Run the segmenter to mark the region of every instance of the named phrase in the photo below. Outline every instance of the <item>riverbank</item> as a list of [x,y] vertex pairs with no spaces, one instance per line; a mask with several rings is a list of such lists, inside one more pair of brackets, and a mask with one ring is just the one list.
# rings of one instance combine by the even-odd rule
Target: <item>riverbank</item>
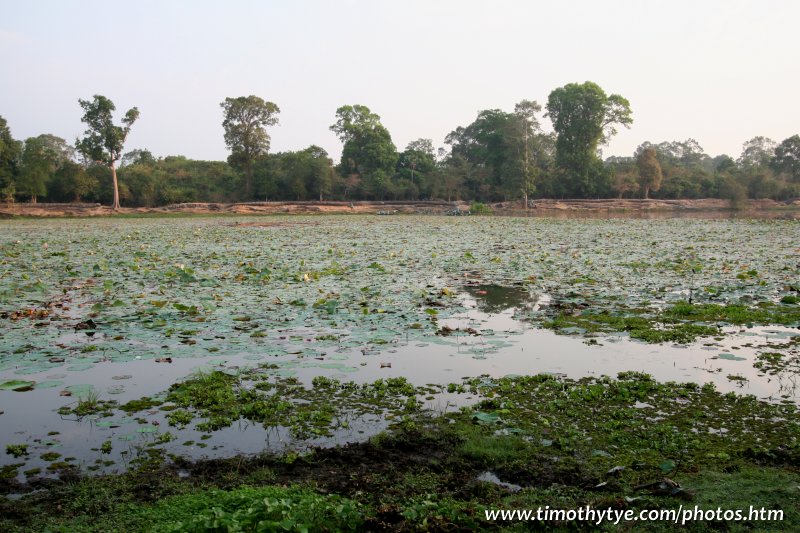
[[[74,204],[20,203],[0,206],[0,217],[6,218],[23,217],[74,217],[160,215],[259,215],[304,214],[444,214],[458,210],[464,213],[471,208],[468,202],[422,201],[350,202],[324,201],[320,202],[257,202],[226,204],[218,203],[186,203],[155,207],[123,207],[116,211],[100,204],[78,203]],[[720,199],[649,200],[633,199],[594,199],[572,200],[543,199],[534,201],[527,211],[522,202],[502,202],[489,205],[492,213],[500,215],[550,215],[557,216],[564,213],[623,213],[636,214],[659,213],[706,213],[764,216],[800,216],[800,200],[781,202],[770,200],[749,200],[733,210],[729,201]]]

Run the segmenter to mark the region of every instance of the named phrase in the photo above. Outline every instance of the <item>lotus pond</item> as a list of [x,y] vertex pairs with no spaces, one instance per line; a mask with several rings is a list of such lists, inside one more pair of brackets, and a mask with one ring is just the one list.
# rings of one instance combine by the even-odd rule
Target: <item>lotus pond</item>
[[[493,378],[550,374],[556,381],[643,371],[661,382],[692,382],[793,410],[800,359],[800,222],[789,220],[594,219],[316,216],[307,217],[20,220],[0,222],[0,463],[6,477],[32,477],[72,467],[88,470],[121,470],[157,452],[189,458],[226,457],[263,451],[301,451],[313,446],[359,441],[423,412],[446,413],[480,402]],[[497,413],[476,410],[476,421],[492,423]]]

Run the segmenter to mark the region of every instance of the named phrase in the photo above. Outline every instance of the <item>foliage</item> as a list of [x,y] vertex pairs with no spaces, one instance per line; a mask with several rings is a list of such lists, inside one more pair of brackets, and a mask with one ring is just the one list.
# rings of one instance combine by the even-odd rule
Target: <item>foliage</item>
[[244,200],[251,200],[252,188],[253,168],[256,160],[268,152],[270,144],[270,138],[266,131],[266,127],[276,125],[279,121],[277,115],[280,111],[277,105],[254,95],[231,98],[227,98],[219,105],[223,108],[224,118],[222,124],[225,131],[224,137],[226,146],[232,151],[227,161],[235,168],[244,172]]
[[355,502],[336,495],[320,495],[308,490],[268,487],[264,488],[241,488],[231,492],[209,491],[205,498],[187,497],[177,498],[163,506],[184,507],[188,504],[193,506],[197,515],[179,522],[168,530],[177,533],[220,531],[234,532],[259,531],[285,531],[296,532],[319,531],[357,531],[364,520],[362,507]]
[[492,212],[491,208],[487,205],[483,203],[479,202],[472,202],[470,205],[470,212],[477,215],[484,215],[491,214]]
[[17,458],[28,455],[28,444],[10,444],[6,446],[6,453],[13,456],[13,457]]
[[637,158],[637,166],[639,174],[639,182],[642,189],[644,198],[648,200],[650,190],[656,191],[660,188],[662,180],[662,171],[659,163],[656,157],[656,151],[652,148],[645,148]]
[[116,173],[116,164],[122,156],[123,147],[132,126],[139,116],[139,112],[136,106],[127,111],[122,119],[122,126],[114,125],[112,115],[116,108],[111,100],[101,95],[95,95],[92,101],[78,99],[84,113],[82,120],[88,127],[83,138],[76,141],[76,149],[89,161],[105,165],[111,169],[113,182],[113,209],[120,208],[120,197]]
[[57,169],[70,162],[74,151],[63,139],[52,135],[44,134],[34,138],[30,138],[25,141],[20,163],[20,173],[16,183],[16,192],[23,195],[30,197],[32,203],[36,203],[37,198],[47,194],[47,189]]
[[781,142],[775,149],[775,155],[771,165],[776,171],[785,175],[793,182],[800,182],[800,135],[794,135]]
[[[485,509],[609,507],[622,510],[677,509],[682,504],[707,509],[783,509],[784,521],[760,524],[771,529],[796,530],[799,523],[796,463],[800,449],[800,422],[795,406],[762,402],[753,397],[725,394],[691,383],[659,383],[646,374],[625,371],[614,378],[603,376],[572,380],[549,375],[465,379],[459,387],[460,394],[474,397],[476,404],[429,419],[415,429],[399,430],[368,442],[337,448],[298,458],[295,454],[181,463],[189,477],[180,479],[169,465],[144,468],[119,475],[75,479],[69,483],[51,483],[16,500],[0,500],[0,524],[4,530],[73,531],[227,531],[474,530],[479,529],[520,530],[520,523],[486,522]],[[688,524],[689,531],[748,530],[753,524],[699,521]],[[645,531],[670,531],[672,523],[654,521],[620,524]],[[536,523],[536,527],[563,530],[595,528],[578,522]],[[678,485],[671,491],[652,490],[666,475]],[[603,529],[616,530],[619,526],[603,523]],[[479,415],[489,422],[476,424]]]
[[[709,157],[695,139],[642,143],[630,157],[614,156],[601,161],[600,150],[620,125],[628,127],[632,121],[629,101],[618,95],[607,95],[596,83],[569,84],[551,92],[546,108],[555,132],[546,135],[539,125],[540,104],[522,99],[511,112],[498,109],[480,110],[472,123],[455,128],[443,141],[450,147],[435,149],[432,139],[416,139],[399,154],[379,116],[363,105],[345,105],[336,110],[336,121],[330,128],[343,142],[342,157],[335,168],[326,151],[315,145],[300,150],[269,154],[270,137],[266,129],[278,123],[279,106],[254,95],[227,99],[220,104],[224,111],[225,142],[231,152],[227,162],[190,160],[181,156],[154,157],[147,149],[138,149],[121,156],[122,147],[139,110],[129,110],[118,127],[112,122],[113,102],[98,94],[93,101],[80,100],[88,130],[76,146],[83,160],[75,162],[70,146],[53,135],[44,134],[22,142],[14,139],[6,121],[0,116],[0,195],[7,204],[17,199],[51,202],[93,201],[151,207],[174,203],[250,201],[254,199],[305,201],[312,200],[458,200],[488,202],[513,201],[528,207],[530,198],[572,198],[632,197],[639,188],[646,196],[661,199],[724,198],[735,208],[745,207],[747,198],[787,201],[800,197],[800,138],[797,134],[778,143],[759,135],[745,142],[737,159],[724,154]],[[655,164],[649,156],[645,181],[635,162],[652,148],[662,175],[659,188]],[[121,163],[118,183],[116,163]]]
[[83,166],[73,161],[67,160],[62,163],[60,167],[56,170],[50,183],[48,198],[56,201],[75,202],[79,202],[83,199],[89,197],[99,189],[99,181],[96,176],[87,171]]
[[445,162],[444,172],[459,172],[459,167],[464,168],[461,184],[468,190],[468,197],[483,201],[511,200],[521,198],[526,199],[535,189],[534,180],[547,163],[546,137],[541,131],[536,115],[542,108],[534,101],[524,100],[516,105],[513,114],[497,109],[480,111],[474,122],[465,127],[459,127],[448,135],[445,142],[451,146],[450,156]]
[[551,92],[547,104],[547,112],[553,123],[553,127],[557,135],[556,146],[556,164],[564,173],[564,193],[569,196],[578,197],[588,197],[605,194],[597,152],[599,144],[605,144],[616,132],[616,124],[628,127],[632,122],[630,104],[624,97],[614,94],[608,95],[596,84],[588,81],[582,84],[572,83]]
[[6,119],[0,116],[0,188],[4,188],[13,187],[15,179],[18,174],[19,160],[22,150],[22,143],[14,139],[12,135]]
[[343,143],[341,162],[339,172],[345,176],[354,175],[358,177],[362,194],[365,198],[384,199],[392,190],[390,178],[395,170],[398,159],[396,148],[387,129],[381,124],[379,116],[363,105],[345,105],[336,110],[337,121],[329,127]]
[[398,155],[397,174],[395,178],[395,191],[398,196],[414,199],[433,196],[432,191],[436,168],[436,156],[432,141],[428,139],[418,139],[409,143],[404,151]]

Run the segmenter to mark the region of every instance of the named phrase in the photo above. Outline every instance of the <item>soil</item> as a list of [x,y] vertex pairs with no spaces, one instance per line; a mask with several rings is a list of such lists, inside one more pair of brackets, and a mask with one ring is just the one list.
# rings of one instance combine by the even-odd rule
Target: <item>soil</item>
[[[109,207],[98,204],[76,203],[71,204],[21,203],[0,206],[0,218],[29,217],[92,217],[97,216],[153,214],[230,214],[253,215],[302,214],[444,214],[457,209],[464,212],[469,210],[468,202],[422,201],[370,202],[366,201],[352,202],[325,201],[321,202],[260,202],[225,204],[219,203],[187,203],[148,208],[144,207],[123,207],[116,211]],[[607,213],[611,212],[636,213],[682,212],[687,214],[706,212],[729,213],[733,212],[729,201],[720,199],[668,200],[614,199],[594,199],[572,200],[545,199],[533,201],[527,211],[522,201],[491,204],[492,213],[502,215],[556,215],[563,213]],[[759,214],[798,217],[800,213],[800,199],[780,203],[770,200],[750,200],[734,212],[742,214]]]

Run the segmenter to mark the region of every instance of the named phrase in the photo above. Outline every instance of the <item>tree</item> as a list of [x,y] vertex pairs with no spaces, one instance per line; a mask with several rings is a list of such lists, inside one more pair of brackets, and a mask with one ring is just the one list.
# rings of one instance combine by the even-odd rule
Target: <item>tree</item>
[[120,167],[125,166],[141,164],[153,165],[156,163],[156,159],[150,151],[146,149],[135,149],[123,155],[120,161]]
[[596,84],[588,81],[582,84],[573,83],[556,89],[550,93],[547,104],[547,114],[551,119],[557,136],[556,145],[556,164],[565,174],[566,181],[564,191],[567,195],[588,196],[596,194],[600,191],[597,181],[602,174],[603,168],[597,154],[599,144],[605,144],[616,132],[616,124],[628,127],[632,122],[630,104],[624,97],[614,94],[608,95]]
[[331,194],[336,176],[332,161],[324,149],[315,145],[313,145],[303,151],[311,158],[311,172],[308,179],[307,186],[308,191],[321,201],[327,196]]
[[139,112],[136,106],[127,111],[122,120],[122,126],[114,125],[112,115],[116,108],[111,100],[101,95],[94,95],[93,100],[78,100],[84,111],[84,115],[81,120],[88,126],[83,139],[79,139],[76,143],[76,148],[84,157],[90,161],[105,165],[111,170],[113,189],[113,209],[120,209],[120,199],[119,188],[117,179],[116,164],[122,156],[123,147],[132,126],[139,116]]
[[49,163],[43,156],[33,138],[26,140],[22,155],[20,173],[16,183],[16,193],[28,197],[31,203],[37,203],[38,197],[46,195],[47,191],[47,183],[51,174],[51,169]]
[[32,203],[36,203],[38,197],[47,195],[47,186],[57,169],[72,158],[74,151],[63,139],[53,135],[45,134],[36,137],[30,138],[25,141],[21,159],[20,172],[17,182],[17,193],[28,196]]
[[649,199],[649,194],[650,190],[656,191],[660,188],[662,179],[662,172],[661,167],[656,157],[656,150],[652,148],[646,148],[637,158],[637,164],[639,179],[639,183],[643,191],[644,199]]
[[543,108],[535,101],[523,100],[515,105],[514,116],[515,120],[516,130],[522,134],[517,137],[522,137],[521,148],[516,151],[522,156],[517,158],[521,168],[519,172],[518,183],[523,195],[525,208],[527,209],[529,204],[528,198],[530,193],[535,189],[534,179],[535,179],[535,167],[532,160],[532,146],[536,133],[540,130],[540,126],[536,116]]
[[429,187],[428,178],[436,167],[436,161],[434,148],[431,140],[421,138],[409,143],[404,151],[400,153],[397,165],[398,178],[407,183],[411,198],[417,198],[424,188],[427,191]]
[[331,192],[335,173],[332,166],[332,162],[324,149],[316,145],[312,145],[304,150],[292,152],[285,152],[276,154],[270,158],[270,168],[271,180],[277,198],[299,201],[315,198],[321,201]]
[[743,168],[748,170],[766,167],[770,162],[774,154],[776,144],[773,140],[763,136],[757,136],[743,143],[741,154],[737,161],[738,165]]
[[524,100],[515,105],[514,112],[510,113],[497,109],[481,110],[474,122],[465,127],[460,127],[450,133],[444,141],[451,146],[451,156],[446,163],[457,165],[463,178],[463,183],[472,199],[483,201],[493,201],[523,198],[527,207],[529,195],[535,190],[535,179],[544,166],[549,139],[541,133],[536,115],[542,107],[534,101]]
[[18,175],[19,160],[22,152],[22,143],[14,139],[9,128],[6,120],[0,115],[0,188],[5,199],[10,196],[12,199],[15,189],[15,182]]
[[89,195],[95,191],[98,186],[98,180],[93,176],[86,172],[86,169],[81,165],[72,161],[65,161],[54,173],[50,189],[48,192],[48,200],[51,196],[60,201],[69,201],[80,202],[82,198]]
[[259,97],[252,95],[246,97],[228,98],[219,105],[223,108],[224,114],[223,127],[225,131],[224,136],[225,144],[231,151],[228,161],[230,165],[244,173],[244,189],[245,199],[250,200],[252,192],[253,170],[256,159],[266,154],[270,146],[270,137],[266,131],[266,127],[278,124],[277,114],[281,111],[275,103],[266,101]]
[[74,157],[74,149],[66,143],[65,139],[49,134],[44,134],[36,137],[30,138],[25,141],[20,163],[20,170],[17,182],[17,193],[28,196],[32,203],[36,203],[38,197],[47,195],[47,188],[57,169]]
[[791,181],[800,182],[800,135],[795,135],[784,140],[775,148],[774,157],[772,164],[775,171],[786,175]]
[[343,176],[356,175],[367,196],[382,198],[391,190],[391,176],[395,171],[398,158],[397,150],[387,129],[381,124],[379,115],[372,113],[368,107],[361,105],[345,105],[336,110],[337,121],[329,127],[343,143],[340,171]]

